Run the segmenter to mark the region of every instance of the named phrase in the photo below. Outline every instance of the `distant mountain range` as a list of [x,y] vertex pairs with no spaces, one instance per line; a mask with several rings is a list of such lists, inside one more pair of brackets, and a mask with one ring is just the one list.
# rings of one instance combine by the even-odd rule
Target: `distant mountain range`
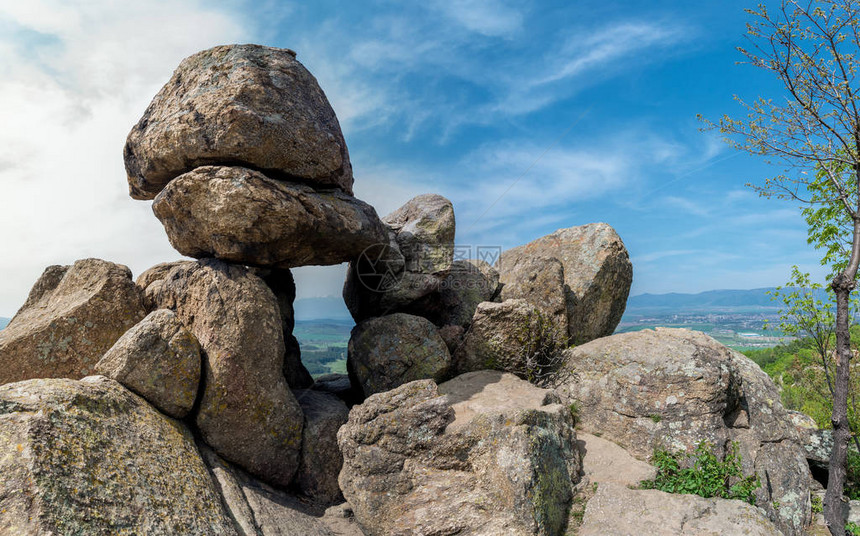
[[656,309],[711,310],[743,308],[774,308],[779,307],[779,303],[773,300],[767,293],[776,289],[773,287],[746,290],[717,290],[707,291],[695,294],[672,293],[662,294],[643,294],[628,298],[627,310]]
[[294,301],[295,318],[300,321],[329,319],[330,320],[353,320],[342,298],[340,297],[316,297],[312,298],[301,298]]
[[10,319],[0,317],[0,329],[2,329],[6,327],[10,321]]

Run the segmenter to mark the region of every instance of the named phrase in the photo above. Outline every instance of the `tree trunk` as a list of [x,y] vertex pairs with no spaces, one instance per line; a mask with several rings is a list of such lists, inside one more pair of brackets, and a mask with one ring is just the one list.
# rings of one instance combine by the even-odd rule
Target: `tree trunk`
[[847,449],[851,434],[847,411],[851,350],[850,346],[849,315],[849,303],[850,293],[854,286],[854,277],[848,277],[844,272],[834,279],[832,286],[836,295],[837,308],[836,321],[836,349],[837,363],[833,402],[833,410],[831,420],[833,427],[833,449],[829,462],[828,486],[825,497],[825,519],[832,536],[845,536],[842,497],[846,474]]
[[[836,324],[836,352],[837,362],[831,422],[833,427],[833,448],[829,462],[828,486],[825,494],[824,505],[825,520],[832,536],[845,536],[842,496],[847,470],[846,463],[847,459],[848,443],[852,436],[847,411],[850,370],[850,361],[852,356],[850,340],[849,312],[850,294],[856,285],[856,279],[860,262],[860,216],[859,211],[852,214],[853,224],[853,235],[851,256],[845,269],[835,277],[831,285],[835,293],[837,305]],[[860,184],[860,168],[857,168],[858,184]]]

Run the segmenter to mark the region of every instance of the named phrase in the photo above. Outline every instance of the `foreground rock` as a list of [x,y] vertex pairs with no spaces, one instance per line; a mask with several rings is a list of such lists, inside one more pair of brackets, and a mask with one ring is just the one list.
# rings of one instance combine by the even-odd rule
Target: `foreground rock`
[[294,497],[270,487],[226,462],[204,444],[199,444],[200,451],[214,478],[216,487],[231,518],[242,536],[338,536],[327,528],[305,505]]
[[386,391],[415,380],[424,379],[434,379],[440,382],[450,372],[451,358],[448,348],[435,327],[430,321],[418,316],[397,313],[363,321],[354,327],[349,341],[347,366],[351,376],[362,389],[365,396]]
[[138,123],[129,134],[124,151],[125,162],[131,196],[137,199],[152,199],[174,178],[199,166],[212,164],[243,165],[263,171],[273,177],[283,177],[324,188],[339,188],[348,194],[352,193],[352,172],[347,149],[336,116],[314,77],[296,60],[294,51],[253,45],[217,46],[184,59],[171,78],[155,97]]
[[222,456],[263,480],[279,486],[288,486],[298,467],[303,417],[301,409],[288,387],[282,372],[284,345],[280,311],[274,295],[262,280],[241,267],[209,259],[175,266],[162,279],[152,278],[145,292],[148,298],[159,307],[174,310],[181,321],[199,340],[204,356],[204,388],[195,419],[204,440]]
[[387,232],[373,208],[349,195],[337,191],[321,193],[308,186],[275,180],[259,172],[241,167],[203,166],[184,174],[171,181],[156,198],[152,210],[162,223],[173,247],[184,255],[197,258],[214,257],[235,263],[286,268],[309,265],[332,265],[352,260],[368,247],[386,240]]
[[201,364],[200,348],[196,338],[180,322],[171,310],[161,309],[150,314],[122,336],[94,367],[98,373],[116,380],[144,398],[160,410],[172,417],[181,418],[190,412],[195,401],[200,378]]
[[653,536],[782,536],[781,532],[755,507],[739,500],[709,499],[687,494],[670,494],[655,490],[636,490],[617,483],[599,484],[596,494],[588,503],[582,525],[577,533],[581,536],[637,536],[645,534]]
[[337,433],[340,427],[347,422],[349,411],[346,405],[336,395],[313,390],[296,390],[294,393],[304,413],[304,425],[302,446],[301,463],[296,479],[296,483],[303,494],[323,504],[334,504],[344,500],[337,481],[342,465],[342,458],[337,441]]
[[78,379],[92,373],[101,356],[127,331],[145,316],[142,296],[132,280],[130,270],[124,266],[97,259],[78,260],[71,266],[49,266],[33,287],[26,301],[6,328],[0,331],[0,384],[35,378],[53,378],[64,377]]
[[356,322],[377,316],[399,312],[416,312],[417,301],[438,291],[452,265],[455,233],[455,221],[452,203],[440,195],[426,194],[415,197],[399,209],[382,219],[389,231],[387,238],[368,248],[350,265],[344,287],[343,296],[347,306]]
[[563,265],[570,339],[572,343],[580,344],[612,333],[623,315],[632,280],[632,268],[626,248],[617,233],[606,223],[595,223],[582,226],[562,229],[524,245],[503,252],[498,263],[503,282],[516,267],[530,257],[557,258]]
[[579,405],[580,425],[585,432],[601,433],[603,438],[614,441],[642,460],[648,459],[656,448],[692,452],[699,441],[705,440],[722,452],[733,442],[738,442],[744,474],[758,473],[763,485],[756,492],[756,503],[785,534],[801,534],[809,518],[809,469],[791,419],[781,404],[778,390],[768,376],[749,359],[699,332],[659,328],[655,331],[649,330],[606,337],[566,351],[563,369],[551,382],[565,401]]
[[118,383],[103,377],[90,377],[80,381],[61,379],[33,380],[0,386],[0,469],[4,476],[0,481],[0,533],[12,535],[65,534],[109,535],[118,534],[162,534],[237,535],[222,505],[206,467],[198,455],[192,435],[184,426],[153,409],[141,398],[125,389]]
[[566,347],[566,335],[558,325],[544,315],[534,306],[524,300],[518,299],[500,303],[484,302],[479,305],[464,339],[453,354],[454,368],[457,374],[486,369],[502,370],[533,381],[541,379],[554,371],[560,362],[560,354]]
[[360,526],[369,535],[433,534],[438,535],[472,534],[481,535],[560,535],[580,467],[572,418],[568,408],[558,404],[556,396],[507,374],[485,371],[462,376],[437,387],[431,380],[412,382],[391,391],[374,395],[351,411],[349,421],[337,435],[345,459],[339,482]]

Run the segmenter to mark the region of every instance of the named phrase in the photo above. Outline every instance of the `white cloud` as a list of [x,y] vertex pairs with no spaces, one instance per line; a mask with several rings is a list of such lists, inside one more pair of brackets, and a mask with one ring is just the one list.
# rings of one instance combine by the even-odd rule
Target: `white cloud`
[[523,22],[523,13],[510,2],[495,0],[437,0],[428,2],[426,6],[442,13],[449,19],[461,25],[468,30],[487,36],[507,36],[516,32],[521,29]]
[[183,57],[214,45],[247,40],[249,24],[232,12],[209,8],[202,2],[175,3],[168,0],[150,0],[131,3],[102,0],[75,4],[74,10],[62,1],[36,0],[25,2],[6,2],[0,5],[0,23],[5,30],[0,36],[0,118],[0,224],[3,230],[4,254],[0,260],[0,315],[8,316],[20,306],[33,283],[46,265],[69,262],[91,255],[130,265],[137,273],[155,263],[177,258],[148,204],[128,198],[121,150],[127,133],[142,114],[147,104]]

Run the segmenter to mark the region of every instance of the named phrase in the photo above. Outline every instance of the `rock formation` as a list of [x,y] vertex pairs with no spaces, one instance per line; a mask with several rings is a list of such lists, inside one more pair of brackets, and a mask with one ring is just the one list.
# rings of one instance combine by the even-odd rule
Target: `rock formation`
[[[614,229],[603,222],[576,227],[562,229],[524,245],[502,252],[498,265],[502,281],[518,280],[523,276],[516,273],[522,270],[521,265],[529,263],[524,258],[555,258],[563,265],[570,342],[579,344],[611,334],[623,315],[632,279],[632,268],[626,248]],[[537,297],[537,302],[545,302],[544,297]]]
[[347,364],[350,375],[361,388],[365,396],[389,390],[414,380],[425,379],[444,380],[450,371],[452,360],[447,347],[434,325],[424,318],[402,313],[398,313],[366,320],[356,325],[352,332],[349,342]]
[[184,60],[154,99],[128,137],[124,151],[125,162],[131,196],[137,199],[152,199],[174,178],[199,166],[216,164],[239,165],[259,170],[270,176],[324,188],[337,188],[348,194],[352,193],[353,176],[347,149],[337,119],[317,81],[297,60],[294,51],[254,45],[231,45],[215,47],[195,54]]
[[66,379],[38,379],[0,386],[0,469],[4,476],[0,481],[0,533],[12,535],[59,534],[172,534],[237,535],[222,505],[206,467],[198,455],[192,434],[182,425],[155,410],[141,398],[110,379],[97,376],[78,381]]
[[127,267],[96,259],[83,259],[70,266],[49,266],[33,287],[26,301],[5,329],[0,330],[0,384],[35,378],[55,378],[62,377],[79,379],[92,373],[96,364],[104,353],[130,328],[144,318],[145,312],[140,292],[132,280],[130,271]]
[[[171,243],[182,254],[198,258],[156,265],[132,281],[128,268],[92,258],[47,269],[10,325],[0,336],[0,498],[0,534],[174,534],[352,536],[398,535],[555,536],[579,529],[579,534],[801,534],[809,517],[809,465],[823,461],[826,437],[781,407],[775,385],[752,362],[703,335],[673,330],[610,336],[623,312],[633,273],[625,247],[613,229],[604,223],[564,229],[503,253],[497,265],[454,259],[455,221],[452,202],[436,194],[420,195],[381,220],[372,207],[352,196],[353,172],[337,119],[319,85],[290,50],[249,45],[215,47],[185,59],[127,137],[125,160],[131,197],[150,199]],[[303,365],[294,329],[295,284],[289,267],[350,262],[342,296],[357,323],[348,342],[348,375],[331,374],[314,379]],[[722,449],[738,441],[745,471],[761,476],[756,506],[627,488],[655,473],[646,462],[655,447],[689,451],[703,439]]]
[[579,405],[580,425],[587,432],[599,432],[605,438],[616,442],[641,459],[647,460],[656,448],[692,453],[698,442],[704,440],[723,450],[734,441],[738,443],[745,474],[757,473],[764,485],[757,490],[757,503],[785,534],[800,534],[810,518],[809,493],[809,469],[795,429],[789,416],[782,406],[776,386],[760,368],[747,358],[701,333],[685,330],[659,329],[613,335],[566,351],[561,371],[549,381],[565,402]]
[[580,468],[572,418],[567,408],[559,404],[555,394],[499,372],[476,372],[437,386],[432,380],[420,380],[371,397],[352,410],[348,423],[337,434],[345,462],[340,477],[341,487],[365,533],[371,536],[410,534],[560,535]]
[[199,344],[195,336],[183,326],[171,310],[161,309],[152,313],[124,334],[96,365],[96,372],[119,382],[144,398],[167,415],[181,419],[190,412],[196,399],[201,371],[201,357]]

